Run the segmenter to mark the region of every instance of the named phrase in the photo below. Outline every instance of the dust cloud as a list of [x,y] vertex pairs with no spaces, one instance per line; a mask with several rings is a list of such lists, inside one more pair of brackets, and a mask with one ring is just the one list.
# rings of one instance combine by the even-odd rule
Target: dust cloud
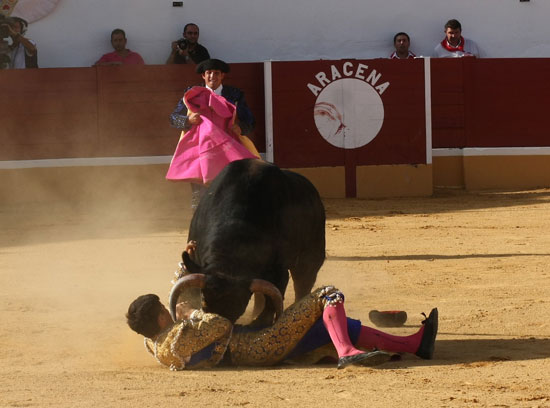
[[124,316],[130,302],[140,294],[155,293],[166,301],[175,269],[185,246],[191,213],[189,185],[164,181],[165,166],[33,169],[0,172],[0,407],[125,407],[166,405],[227,406],[317,406],[320,400],[333,405],[351,404],[374,407],[401,405],[432,407],[449,406],[547,406],[550,400],[548,372],[550,357],[550,306],[548,261],[550,257],[550,190],[490,193],[445,192],[430,197],[370,200],[324,199],[327,212],[327,259],[319,274],[316,285],[333,284],[345,292],[347,313],[369,325],[368,311],[405,309],[410,317],[405,327],[393,330],[397,335],[417,331],[425,311],[439,307],[440,327],[434,360],[426,361],[411,355],[378,368],[354,367],[342,371],[329,366],[258,368],[228,368],[174,373],[162,367],[144,350],[142,338],[127,328]]

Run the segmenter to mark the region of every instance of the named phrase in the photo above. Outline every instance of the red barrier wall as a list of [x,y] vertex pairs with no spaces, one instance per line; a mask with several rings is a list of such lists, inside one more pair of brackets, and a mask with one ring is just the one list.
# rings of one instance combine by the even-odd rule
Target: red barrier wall
[[472,79],[470,100],[472,107],[469,112],[471,119],[468,123],[472,129],[467,135],[467,147],[507,147],[550,146],[550,139],[548,135],[548,108],[550,104],[550,59],[478,59],[472,66]]
[[[98,105],[96,69],[52,69],[0,71],[0,109],[1,115],[0,146],[0,160],[11,160],[69,157],[86,157],[97,148],[98,130]],[[66,156],[69,150],[73,156]]]
[[96,154],[100,156],[129,156],[162,155],[170,154],[178,138],[179,132],[169,126],[169,115],[186,88],[198,82],[191,66],[178,67],[151,66],[107,67],[97,67],[98,101],[98,150]]
[[[192,66],[182,65],[159,66],[150,65],[62,69],[14,70],[0,71],[0,112],[2,112],[0,134],[0,160],[16,160],[58,158],[172,155],[181,132],[169,125],[169,116],[187,87],[200,83],[201,79]],[[242,88],[257,121],[256,130],[252,138],[260,149],[265,151],[263,67],[262,63],[252,64],[232,64],[232,72],[226,76],[226,83]]]
[[[76,68],[1,71],[0,76],[0,160],[13,160],[76,157],[159,155],[172,155],[180,133],[169,126],[168,117],[186,87],[200,82],[200,77],[192,71],[192,66],[160,66]],[[546,135],[546,110],[550,100],[550,84],[547,80],[550,69],[550,59],[463,59],[431,59],[432,97],[432,144],[433,148],[550,146],[550,139]],[[304,86],[314,82],[316,73],[329,70],[331,65],[341,66],[345,61],[273,62],[275,162],[285,167],[334,166],[354,161],[361,164],[422,163],[426,154],[421,147],[424,129],[423,78],[423,60],[397,61],[380,60],[345,60],[354,64],[362,63],[382,74],[380,81],[390,81],[390,85],[383,95],[386,116],[380,133],[369,145],[353,150],[338,149],[321,139],[311,116],[316,97]],[[225,82],[242,88],[257,120],[257,127],[253,139],[260,151],[265,151],[263,63],[234,64]]]
[[[272,62],[274,134],[274,150],[275,162],[283,167],[300,167],[341,166],[352,161],[354,165],[404,164],[426,163],[426,154],[424,92],[424,60],[397,61],[379,60],[358,60],[291,62]],[[337,83],[342,79],[355,80],[359,86],[374,72],[381,75],[374,85],[389,84],[380,96],[384,107],[383,125],[376,137],[370,143],[355,149],[345,149],[334,146],[321,137],[314,121],[314,111],[316,104],[316,96],[307,85],[320,88]],[[350,89],[341,88],[336,97],[353,100]],[[327,79],[320,82],[315,76],[322,72]],[[358,79],[356,74],[361,64],[366,67],[358,75],[365,79]],[[369,106],[355,106],[359,110],[368,110]],[[344,116],[343,122],[348,123]]]
[[550,59],[484,59],[465,58],[461,59],[431,59],[432,89],[432,114],[433,148],[499,147],[550,146],[550,140],[547,136],[546,127],[547,110],[550,103],[550,84],[547,79],[550,73]]
[[464,79],[465,63],[472,62],[474,59],[431,59],[431,87],[432,109],[432,148],[455,148],[466,146],[465,121],[465,98]]

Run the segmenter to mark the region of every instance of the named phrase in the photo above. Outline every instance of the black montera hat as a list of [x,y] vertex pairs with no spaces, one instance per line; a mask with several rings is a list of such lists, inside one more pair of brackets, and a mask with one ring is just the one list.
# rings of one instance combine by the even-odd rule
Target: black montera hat
[[229,65],[223,61],[218,59],[208,59],[198,64],[196,68],[196,72],[199,74],[203,74],[205,71],[210,70],[218,70],[224,73],[228,73],[230,70]]

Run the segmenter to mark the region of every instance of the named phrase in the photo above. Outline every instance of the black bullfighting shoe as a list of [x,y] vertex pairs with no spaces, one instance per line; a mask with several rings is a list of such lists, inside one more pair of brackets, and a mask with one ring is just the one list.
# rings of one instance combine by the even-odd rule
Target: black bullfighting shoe
[[431,311],[429,315],[422,323],[424,326],[424,330],[420,344],[418,349],[415,354],[419,357],[425,359],[432,359],[434,351],[435,345],[435,341],[438,329],[438,309],[434,307]]
[[356,355],[341,357],[338,360],[338,364],[337,368],[340,369],[344,368],[350,365],[354,365],[373,366],[381,364],[390,360],[391,356],[390,354],[382,351],[375,350],[375,351],[361,353]]
[[376,326],[381,327],[399,327],[404,325],[407,320],[407,313],[404,311],[385,311],[371,310],[369,313],[369,318]]

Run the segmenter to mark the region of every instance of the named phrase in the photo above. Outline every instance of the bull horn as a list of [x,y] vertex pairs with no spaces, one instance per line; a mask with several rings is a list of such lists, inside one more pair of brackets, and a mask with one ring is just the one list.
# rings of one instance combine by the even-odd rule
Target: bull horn
[[178,300],[180,294],[183,289],[192,287],[195,288],[199,288],[203,289],[205,285],[206,275],[197,273],[195,274],[189,274],[184,276],[177,281],[172,288],[170,293],[169,300],[169,310],[173,320],[176,321],[176,307]]
[[276,310],[275,315],[275,321],[282,315],[283,309],[283,299],[281,293],[277,287],[270,282],[260,279],[253,279],[249,288],[251,292],[256,293],[256,292],[261,293],[269,297],[273,302]]

